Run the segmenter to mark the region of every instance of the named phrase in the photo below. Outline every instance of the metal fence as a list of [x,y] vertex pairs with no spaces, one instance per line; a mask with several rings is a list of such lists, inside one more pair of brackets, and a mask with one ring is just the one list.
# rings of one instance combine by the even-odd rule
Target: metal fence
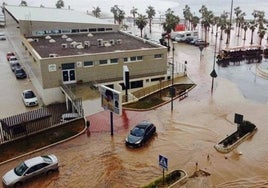
[[19,114],[1,119],[0,122],[0,144],[7,142],[39,132],[47,129],[53,127],[60,125],[60,119],[62,114],[67,112],[66,111],[66,104],[54,104],[47,107],[40,108],[35,110]]

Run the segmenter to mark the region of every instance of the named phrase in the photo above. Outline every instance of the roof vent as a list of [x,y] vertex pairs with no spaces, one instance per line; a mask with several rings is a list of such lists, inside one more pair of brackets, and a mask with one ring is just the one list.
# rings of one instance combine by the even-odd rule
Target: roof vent
[[106,47],[110,47],[111,45],[109,41],[104,41],[104,46]]
[[112,46],[115,45],[115,40],[111,39],[110,42],[110,43]]
[[40,39],[37,38],[33,39],[35,42],[39,42],[39,40]]
[[57,42],[53,39],[50,39],[49,42],[50,43],[54,43]]
[[57,54],[49,54],[49,57],[57,57]]
[[116,44],[122,44],[122,40],[120,39],[119,38],[116,42]]
[[62,43],[61,45],[63,49],[64,47],[64,49],[68,47],[66,43]]
[[67,43],[68,42],[72,42],[74,40],[70,38],[66,38]]
[[89,37],[93,37],[93,34],[92,33],[88,33],[87,37],[88,36]]
[[68,36],[66,35],[62,35],[63,40],[64,39],[68,38]]
[[45,37],[45,39],[50,40],[51,38],[49,35]]
[[70,43],[70,48],[75,48],[77,46],[77,42],[73,41],[74,42]]

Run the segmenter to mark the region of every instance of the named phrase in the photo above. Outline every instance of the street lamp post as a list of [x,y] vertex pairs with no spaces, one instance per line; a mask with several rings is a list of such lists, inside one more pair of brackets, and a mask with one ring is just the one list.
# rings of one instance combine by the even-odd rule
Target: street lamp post
[[174,43],[173,44],[172,53],[173,51],[172,58],[172,63],[170,63],[172,67],[172,68],[171,72],[172,70],[171,77],[171,92],[170,90],[171,94],[171,112],[173,112],[173,100],[175,91],[174,88],[174,61],[175,63],[174,58],[174,54],[175,50]]
[[214,52],[214,56],[213,69],[211,73],[210,74],[210,75],[212,78],[211,92],[211,96],[213,94],[214,82],[214,78],[218,77],[217,76],[217,72],[216,74],[215,67],[216,57],[217,43],[218,33],[216,30],[216,38]]

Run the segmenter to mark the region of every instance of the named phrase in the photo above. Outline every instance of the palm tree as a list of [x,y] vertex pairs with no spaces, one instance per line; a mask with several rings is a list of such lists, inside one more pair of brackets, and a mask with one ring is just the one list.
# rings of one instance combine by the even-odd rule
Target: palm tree
[[196,28],[199,22],[200,22],[200,18],[197,16],[193,16],[190,20],[191,26],[192,24],[192,29],[195,30],[196,30]]
[[246,40],[246,33],[248,29],[250,26],[249,22],[244,22],[242,26],[242,27],[244,31],[244,36],[243,40]]
[[176,25],[180,22],[180,18],[179,17],[174,15],[174,11],[173,11],[169,8],[166,12],[165,16],[166,18],[164,22],[162,24],[164,31],[166,31],[166,35],[168,36],[168,52],[170,49],[169,41],[170,39],[170,34],[172,30],[175,30]]
[[135,21],[136,15],[138,12],[137,13],[138,9],[134,7],[133,6],[130,12],[133,16],[133,21],[134,19],[133,24],[134,25],[135,25]]
[[118,14],[117,16],[118,12],[118,8],[119,10],[118,5],[114,5],[113,8],[112,6],[110,11],[113,13],[114,19],[114,23],[115,25],[117,20]]
[[262,39],[263,39],[266,32],[266,28],[264,28],[263,25],[260,29],[259,27],[258,34],[260,40],[259,41],[259,45],[263,44],[262,43]]
[[142,32],[144,28],[147,24],[148,23],[147,18],[145,15],[139,14],[138,13],[138,17],[135,19],[135,23],[140,30],[140,35],[142,39]]
[[97,6],[98,7],[93,7],[92,14],[97,18],[99,18],[101,15],[101,9]]
[[60,8],[59,9],[64,7],[64,1],[62,0],[58,0],[56,4],[56,8]]
[[114,21],[115,25],[117,21],[119,25],[121,25],[123,20],[124,20],[125,16],[125,12],[123,10],[119,9],[118,5],[114,5],[114,7],[111,7],[111,12],[113,13],[114,17]]
[[20,6],[27,6],[27,2],[23,0],[22,0],[20,4]]
[[201,8],[199,11],[200,12],[202,16],[201,23],[205,30],[205,42],[207,42],[207,33],[211,23],[212,23],[212,20],[214,16],[212,11],[209,11],[203,4]]
[[152,31],[151,30],[153,17],[154,17],[156,13],[154,8],[152,6],[148,6],[148,9],[146,11],[149,21],[149,28],[150,34]]
[[251,31],[251,40],[250,44],[253,44],[253,35],[255,30],[257,26],[258,25],[254,22],[256,21],[251,21],[250,23],[250,27],[249,27]]
[[186,23],[184,23],[188,31],[190,27],[189,24],[190,22],[191,24],[190,20],[191,20],[193,16],[190,10],[190,7],[187,5],[186,4],[184,10],[183,8],[184,22]]
[[217,26],[218,25],[220,28],[220,32],[221,30],[220,36],[220,40],[223,40],[223,31],[225,31],[227,27],[227,20],[228,16],[227,12],[224,11],[219,18]]

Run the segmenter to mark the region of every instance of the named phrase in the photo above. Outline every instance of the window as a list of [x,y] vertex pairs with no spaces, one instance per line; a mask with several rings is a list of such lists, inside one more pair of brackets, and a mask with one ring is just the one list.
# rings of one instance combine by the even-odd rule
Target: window
[[72,28],[71,33],[78,33],[79,31],[79,29],[73,29]]
[[113,58],[115,59],[111,59],[110,62],[111,64],[118,63],[118,58]]
[[136,61],[137,57],[136,56],[132,56],[131,58],[130,56],[130,61]]
[[141,81],[134,81],[129,84],[131,84],[130,88],[135,89],[133,88],[138,88],[143,87],[143,80],[139,80]]
[[106,64],[109,62],[106,60],[99,60],[99,64],[101,65]]
[[62,33],[70,33],[72,31],[69,29],[64,29],[63,28]]
[[89,30],[87,31],[92,32],[96,32],[96,28],[89,28]]
[[85,67],[89,66],[93,66],[94,64],[94,62],[92,61],[85,61],[84,64]]
[[98,31],[105,31],[105,29],[103,28],[98,28]]
[[106,31],[112,31],[114,29],[110,28],[106,28]]
[[126,56],[124,59],[124,62],[128,62],[128,58]]
[[141,61],[142,59],[143,61],[143,57],[141,56],[137,56],[137,60]]
[[88,29],[80,29],[80,32],[84,33],[82,32],[88,32]]
[[162,58],[162,54],[155,54],[154,57],[155,59],[159,59]]

